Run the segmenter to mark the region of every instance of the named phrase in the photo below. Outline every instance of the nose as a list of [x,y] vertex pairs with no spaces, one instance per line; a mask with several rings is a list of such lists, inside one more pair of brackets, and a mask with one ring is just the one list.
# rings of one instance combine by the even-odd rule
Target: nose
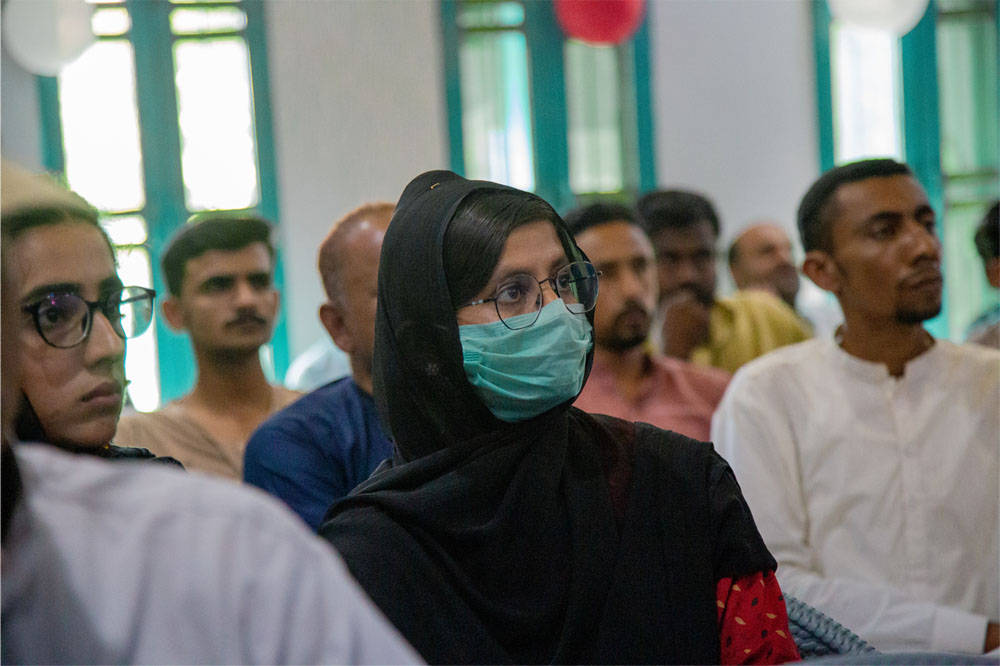
[[929,259],[940,260],[941,243],[936,234],[922,223],[916,220],[910,220],[908,224],[908,239],[914,255],[914,259]]
[[643,297],[647,294],[648,287],[641,273],[633,270],[624,270],[621,280],[621,288],[623,299],[635,299]]
[[111,323],[103,312],[99,310],[94,313],[94,319],[91,326],[90,334],[85,343],[85,362],[88,367],[102,363],[110,362],[112,363],[119,362],[124,359],[125,349],[125,342],[115,331]]
[[559,298],[559,296],[552,284],[552,280],[546,280],[540,285],[541,291],[541,299],[542,297],[541,308]]
[[237,307],[244,307],[256,305],[257,292],[247,280],[236,280],[235,289],[235,300]]
[[700,274],[694,258],[683,258],[675,263],[674,269],[677,283],[681,284],[696,283],[700,282]]

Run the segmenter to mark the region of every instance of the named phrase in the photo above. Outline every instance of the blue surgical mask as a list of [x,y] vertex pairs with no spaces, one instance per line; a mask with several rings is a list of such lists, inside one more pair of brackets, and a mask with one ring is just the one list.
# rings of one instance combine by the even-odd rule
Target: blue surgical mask
[[[458,326],[463,352],[463,363],[468,380],[475,388],[479,397],[495,416],[503,421],[514,422],[530,419],[576,396],[582,388],[587,355],[592,346],[592,326],[585,315],[570,313],[559,298],[540,309],[534,325],[512,331],[501,320],[490,323]],[[521,317],[535,317],[533,313]]]

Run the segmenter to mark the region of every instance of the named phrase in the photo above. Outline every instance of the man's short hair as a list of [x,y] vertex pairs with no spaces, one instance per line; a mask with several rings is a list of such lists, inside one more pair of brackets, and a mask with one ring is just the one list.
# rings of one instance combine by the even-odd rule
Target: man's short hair
[[618,221],[623,221],[643,227],[637,220],[631,208],[623,204],[610,202],[597,202],[575,208],[568,212],[563,219],[572,235],[577,236],[592,227]]
[[340,303],[344,288],[341,267],[345,259],[342,253],[342,245],[344,240],[352,230],[365,221],[378,221],[382,219],[389,220],[395,209],[395,204],[387,202],[372,202],[363,204],[351,211],[335,222],[320,247],[318,257],[318,269],[328,299]]
[[651,237],[666,229],[688,229],[703,221],[710,223],[714,236],[718,239],[720,228],[718,216],[712,204],[707,197],[692,191],[680,190],[660,190],[647,193],[640,198],[636,205],[636,212]]
[[260,217],[213,212],[194,216],[175,234],[168,244],[161,261],[168,289],[172,295],[178,295],[182,292],[184,275],[187,262],[212,250],[233,251],[238,250],[258,242],[265,244],[272,262],[276,252],[271,241],[271,225]]
[[888,177],[901,175],[914,176],[913,172],[908,165],[886,158],[859,161],[836,167],[826,172],[811,186],[802,199],[798,209],[797,220],[801,243],[806,252],[814,250],[832,251],[832,237],[831,220],[834,213],[834,194],[843,185],[875,177]]
[[978,253],[984,262],[993,259],[1000,258],[1000,199],[994,203],[976,229],[974,240]]

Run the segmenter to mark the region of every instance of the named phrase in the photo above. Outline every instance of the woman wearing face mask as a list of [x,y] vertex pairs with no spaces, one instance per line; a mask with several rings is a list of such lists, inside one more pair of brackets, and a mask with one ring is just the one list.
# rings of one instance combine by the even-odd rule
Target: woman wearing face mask
[[707,444],[649,426],[584,413],[569,406],[583,386],[592,361],[592,313],[599,279],[553,209],[537,196],[496,184],[466,180],[444,170],[418,175],[403,192],[381,254],[373,390],[383,420],[395,443],[395,455],[352,494],[331,508],[319,532],[339,549],[358,581],[429,663],[774,663],[798,658],[769,556],[729,468]]
[[112,445],[126,385],[124,374],[125,339],[143,333],[151,323],[154,291],[140,287],[123,285],[118,277],[111,243],[98,221],[96,212],[81,199],[42,176],[31,175],[4,163],[3,168],[4,206],[2,224],[5,259],[19,288],[18,299],[21,319],[15,332],[20,337],[21,399],[14,421],[16,439],[26,442],[46,442],[71,451],[109,458],[152,459],[180,465],[173,458],[156,458],[146,449]]

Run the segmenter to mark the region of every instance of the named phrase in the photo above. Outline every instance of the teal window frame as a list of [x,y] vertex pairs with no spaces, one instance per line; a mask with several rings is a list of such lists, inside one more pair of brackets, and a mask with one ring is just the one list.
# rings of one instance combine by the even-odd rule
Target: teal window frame
[[[127,35],[134,49],[138,114],[146,196],[146,203],[141,212],[147,222],[149,234],[146,246],[150,254],[154,286],[160,302],[168,293],[159,259],[170,237],[189,217],[185,202],[172,46],[175,39],[191,40],[191,35],[173,36],[169,20],[171,10],[185,5],[175,5],[165,0],[125,0],[131,19],[131,28]],[[245,39],[249,53],[260,194],[259,201],[252,211],[275,224],[274,243],[278,243],[279,209],[267,50],[265,7],[263,0],[240,0],[236,2],[202,2],[189,7],[239,7],[246,13],[247,23],[244,29],[234,32]],[[187,335],[169,329],[161,312],[155,317],[161,404],[181,396],[193,387],[197,376],[197,366]],[[41,114],[41,137],[43,165],[49,172],[64,173],[65,167],[57,78],[38,76],[37,80]],[[287,318],[282,304],[271,342],[273,370],[276,377],[283,377],[289,363]],[[285,289],[281,248],[277,247],[274,282],[280,293]]]
[[[631,81],[622,80],[623,99],[634,108],[622,109],[625,188],[619,193],[573,193],[570,184],[569,150],[564,48],[567,39],[557,22],[552,3],[526,0],[524,4],[524,23],[522,27],[528,47],[528,77],[534,148],[535,192],[562,213],[590,198],[633,197],[656,187],[655,146],[650,75],[648,14],[627,46],[632,51],[623,68],[624,78],[631,77]],[[459,56],[461,34],[458,19],[461,0],[441,0],[446,98],[447,102],[450,164],[453,171],[465,176],[464,144]]]
[[[938,2],[930,0],[927,10],[917,25],[900,39],[900,59],[902,95],[900,106],[902,110],[903,142],[905,159],[927,192],[930,203],[939,214],[942,243],[949,242],[946,227],[948,223],[945,194],[948,175],[943,172],[941,151],[942,123],[939,107],[939,78],[937,48]],[[813,17],[820,171],[824,172],[835,166],[831,47],[830,37],[832,17],[826,0],[812,0]],[[961,323],[951,322],[952,301],[961,295],[962,285],[949,285],[946,280],[941,313],[926,323],[926,328],[937,337],[962,339]],[[999,34],[1000,32],[1000,11],[994,1],[993,8]],[[946,244],[943,254],[943,261],[946,265],[950,252]],[[968,238],[955,240],[972,245],[971,232]],[[1000,51],[996,57],[1000,63]]]

